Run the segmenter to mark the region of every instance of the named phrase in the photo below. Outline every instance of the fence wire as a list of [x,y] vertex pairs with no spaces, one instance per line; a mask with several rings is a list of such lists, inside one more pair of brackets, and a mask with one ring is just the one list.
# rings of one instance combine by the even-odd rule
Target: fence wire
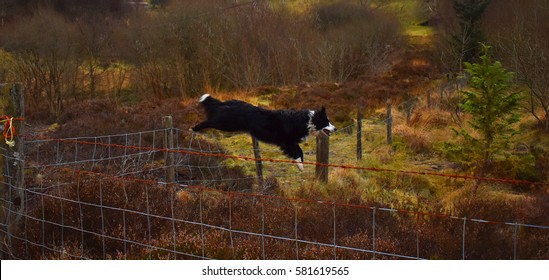
[[[501,222],[364,205],[345,204],[323,201],[285,198],[258,188],[253,162],[214,156],[229,154],[225,137],[192,134],[175,129],[174,162],[177,182],[171,185],[164,180],[165,169],[163,140],[166,129],[141,132],[104,136],[63,139],[25,139],[25,184],[23,189],[13,183],[9,173],[4,174],[1,182],[11,190],[2,202],[2,258],[25,259],[474,259],[483,258],[506,259],[543,259],[549,256],[549,227],[515,222]],[[266,173],[277,184],[301,184],[313,178],[312,168],[301,174],[291,162],[264,161]],[[342,138],[354,136],[355,125],[339,130],[330,149],[331,155],[350,154]],[[266,158],[283,158],[277,147],[261,144],[261,154]],[[306,161],[312,161],[315,153],[314,139],[310,138],[303,144]],[[250,149],[230,151],[230,155],[253,157],[250,138]],[[10,161],[22,160],[3,148],[2,155]],[[26,202],[24,211],[18,211],[22,201]],[[19,223],[14,223],[13,217],[18,217]]]

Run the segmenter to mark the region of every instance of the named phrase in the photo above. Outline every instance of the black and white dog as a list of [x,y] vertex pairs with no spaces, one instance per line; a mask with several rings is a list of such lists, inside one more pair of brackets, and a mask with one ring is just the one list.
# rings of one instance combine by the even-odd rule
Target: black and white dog
[[246,132],[261,141],[279,146],[285,154],[296,161],[299,169],[303,171],[303,152],[298,144],[304,140],[309,134],[321,131],[328,135],[336,131],[336,127],[330,123],[324,107],[317,111],[307,110],[268,110],[263,108],[257,107],[245,102],[237,100],[231,100],[223,102],[212,97],[208,94],[203,94],[199,100],[205,110],[208,118],[191,129],[196,132],[208,128],[212,128],[228,132]]

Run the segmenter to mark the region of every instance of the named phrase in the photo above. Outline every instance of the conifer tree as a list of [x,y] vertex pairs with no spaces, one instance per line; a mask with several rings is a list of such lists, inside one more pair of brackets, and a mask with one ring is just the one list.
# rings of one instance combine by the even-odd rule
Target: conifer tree
[[493,61],[489,53],[490,46],[481,44],[483,53],[479,63],[465,63],[466,71],[471,77],[469,85],[470,89],[463,92],[463,101],[461,108],[464,112],[470,114],[471,118],[467,123],[476,133],[471,133],[464,129],[454,131],[463,139],[461,149],[452,149],[456,152],[461,153],[459,157],[469,164],[477,175],[481,175],[488,170],[495,155],[503,153],[508,146],[512,136],[516,133],[512,125],[519,121],[519,116],[517,112],[519,108],[520,92],[512,91],[512,84],[514,73],[506,70],[499,61]]

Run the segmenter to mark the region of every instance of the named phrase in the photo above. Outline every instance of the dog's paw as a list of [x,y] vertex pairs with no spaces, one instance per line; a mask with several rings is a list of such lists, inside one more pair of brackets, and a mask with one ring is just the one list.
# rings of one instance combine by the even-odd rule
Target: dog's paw
[[297,166],[299,170],[303,172],[304,170],[304,166],[301,159],[297,158],[299,159],[295,159],[296,163],[296,167]]

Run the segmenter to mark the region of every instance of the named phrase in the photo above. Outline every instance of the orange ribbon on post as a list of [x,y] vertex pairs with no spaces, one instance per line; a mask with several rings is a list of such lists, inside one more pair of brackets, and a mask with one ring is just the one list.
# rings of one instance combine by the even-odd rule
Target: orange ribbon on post
[[5,141],[8,146],[13,148],[15,145],[15,141],[14,139],[16,134],[16,130],[14,125],[13,122],[15,120],[23,120],[22,118],[18,118],[10,117],[6,115],[4,115],[0,120],[0,122],[6,123],[4,125],[3,133],[2,134],[5,139]]

